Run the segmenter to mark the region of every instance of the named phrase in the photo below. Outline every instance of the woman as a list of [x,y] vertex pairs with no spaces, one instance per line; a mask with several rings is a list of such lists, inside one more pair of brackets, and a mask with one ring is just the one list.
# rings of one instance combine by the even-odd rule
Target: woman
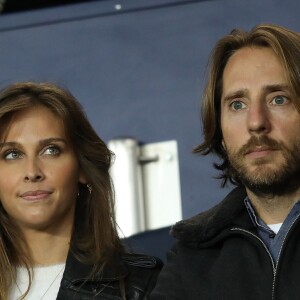
[[0,92],[0,259],[0,299],[60,299],[146,299],[155,283],[161,264],[156,258],[125,253],[117,233],[114,212],[112,187],[108,171],[111,163],[112,154],[91,126],[76,99],[67,91],[51,84],[43,83],[24,82],[11,85]]

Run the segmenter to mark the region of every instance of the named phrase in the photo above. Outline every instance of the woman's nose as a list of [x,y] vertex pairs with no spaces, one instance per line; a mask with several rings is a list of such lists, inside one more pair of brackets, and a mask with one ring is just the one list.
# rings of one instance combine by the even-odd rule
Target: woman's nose
[[44,179],[44,173],[43,173],[39,164],[38,159],[32,159],[27,162],[25,173],[24,180],[27,181],[35,182],[40,181]]

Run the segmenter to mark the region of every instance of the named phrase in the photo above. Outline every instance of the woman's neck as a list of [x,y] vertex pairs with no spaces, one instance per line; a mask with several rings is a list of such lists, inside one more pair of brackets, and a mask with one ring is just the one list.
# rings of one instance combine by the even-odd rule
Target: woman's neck
[[42,231],[31,230],[23,231],[25,239],[29,249],[31,259],[33,266],[38,265],[51,265],[55,264],[64,263],[66,260],[69,249],[70,244],[71,232],[69,231],[62,232],[59,234],[55,234]]

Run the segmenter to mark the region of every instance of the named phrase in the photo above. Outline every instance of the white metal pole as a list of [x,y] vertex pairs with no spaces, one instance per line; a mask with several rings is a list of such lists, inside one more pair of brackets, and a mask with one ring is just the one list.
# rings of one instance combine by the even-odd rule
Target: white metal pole
[[140,152],[138,142],[137,140],[130,138],[124,138],[120,139],[114,139],[109,141],[108,144],[109,149],[115,153],[115,160],[111,168],[110,173],[114,184],[116,201],[116,215],[117,221],[120,231],[120,235],[126,237],[145,230],[145,218],[143,194],[142,187],[141,166],[139,163]]

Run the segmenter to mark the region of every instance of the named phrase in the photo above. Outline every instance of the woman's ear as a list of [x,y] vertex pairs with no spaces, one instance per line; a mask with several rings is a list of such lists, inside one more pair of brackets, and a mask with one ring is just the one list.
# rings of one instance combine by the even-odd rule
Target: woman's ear
[[82,171],[80,171],[79,178],[79,183],[86,185],[87,184],[87,180],[86,177]]
[[226,146],[223,138],[222,141],[222,146],[225,151],[226,151]]

